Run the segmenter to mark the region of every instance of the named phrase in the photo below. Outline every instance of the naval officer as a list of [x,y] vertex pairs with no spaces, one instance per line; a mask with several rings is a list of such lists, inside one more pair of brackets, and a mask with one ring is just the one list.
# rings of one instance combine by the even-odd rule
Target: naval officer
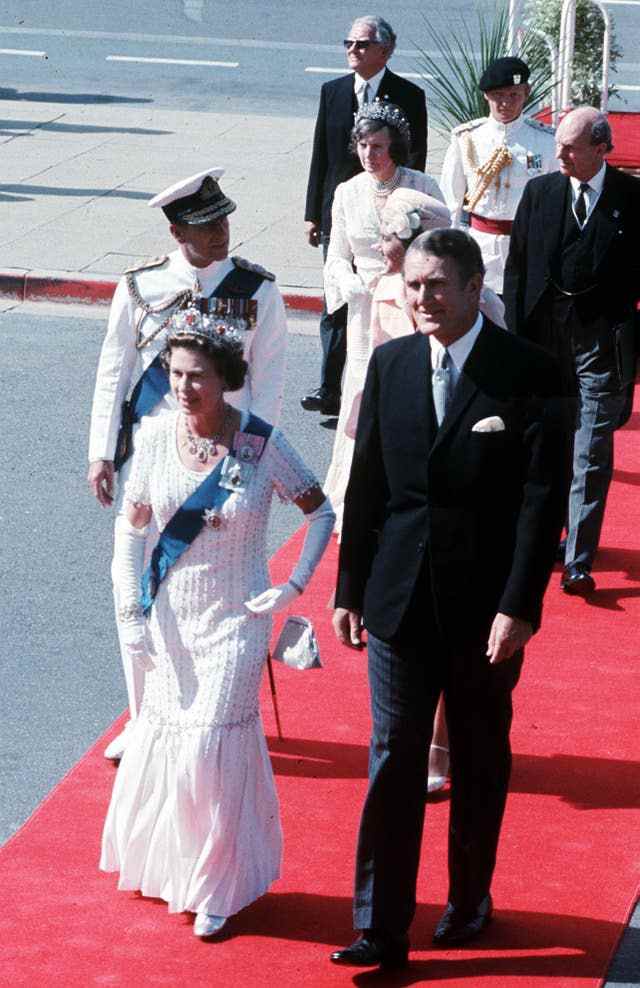
[[526,184],[530,178],[557,170],[553,128],[522,114],[530,92],[529,79],[530,71],[525,62],[516,57],[504,57],[492,61],[480,77],[479,86],[489,107],[489,116],[476,119],[454,128],[444,162],[440,184],[455,227],[462,226],[465,213],[469,214],[470,233],[479,244],[486,271],[484,284],[501,296],[503,288],[503,273],[509,249],[510,234],[516,210]]
[[[155,415],[174,406],[166,372],[159,363],[171,315],[178,309],[193,303],[203,311],[231,317],[244,337],[244,355],[249,367],[243,388],[227,396],[230,403],[242,410],[249,409],[272,424],[278,421],[282,402],[287,328],[283,300],[271,273],[241,258],[228,256],[230,233],[228,216],[237,206],[219,187],[223,169],[215,168],[180,181],[153,198],[148,205],[162,208],[178,248],[171,253],[126,272],[116,287],[97,372],[90,427],[88,483],[100,504],[106,507],[114,503],[118,515],[137,422],[145,415]],[[133,666],[121,648],[131,719],[135,719],[141,705],[145,670]],[[125,749],[127,728],[104,751],[107,758],[119,758]],[[118,620],[118,587],[114,585],[117,624]],[[118,493],[114,480],[119,473]]]

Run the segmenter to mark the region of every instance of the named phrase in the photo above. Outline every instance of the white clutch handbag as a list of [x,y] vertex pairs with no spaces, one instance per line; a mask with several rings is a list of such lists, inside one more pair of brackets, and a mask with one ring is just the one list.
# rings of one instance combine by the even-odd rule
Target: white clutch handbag
[[271,655],[273,660],[279,661],[292,668],[303,670],[317,668],[322,668],[318,644],[312,624],[308,619],[298,616],[289,616],[284,624]]

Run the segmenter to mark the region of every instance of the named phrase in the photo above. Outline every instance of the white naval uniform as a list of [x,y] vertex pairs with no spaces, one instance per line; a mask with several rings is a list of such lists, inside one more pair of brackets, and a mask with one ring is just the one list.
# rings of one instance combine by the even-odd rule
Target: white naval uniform
[[[463,202],[468,191],[470,195],[478,181],[474,168],[484,164],[498,147],[507,146],[513,161],[501,170],[493,180],[475,206],[473,212],[490,220],[513,220],[526,183],[530,178],[557,170],[560,164],[555,157],[554,129],[531,118],[521,115],[516,120],[504,125],[492,117],[480,118],[455,128],[445,157],[440,184],[447,205],[451,211],[452,225],[459,228],[462,224]],[[504,269],[509,249],[510,235],[494,234],[470,228],[469,232],[479,244],[486,269],[485,284],[498,294],[502,294]]]
[[[92,409],[89,444],[89,462],[114,459],[123,403],[130,395],[141,375],[165,346],[168,327],[156,332],[173,310],[169,307],[155,314],[148,314],[131,295],[125,277],[119,281],[113,297],[106,334],[99,359]],[[242,411],[249,410],[270,423],[278,424],[283,398],[287,328],[283,299],[273,280],[265,278],[253,296],[257,303],[257,321],[254,329],[244,331],[244,355],[249,367],[243,389],[225,394],[226,401]],[[134,271],[135,283],[141,297],[147,305],[158,306],[186,290],[193,290],[197,296],[208,297],[235,266],[231,258],[213,262],[205,268],[192,267],[178,248],[161,263]],[[145,672],[130,662],[125,649],[121,648],[131,716],[136,718],[142,698]],[[130,458],[119,471],[115,513],[123,512],[123,493],[131,462]],[[169,392],[149,414],[156,415],[178,406]],[[114,584],[117,624],[118,620],[117,588]]]

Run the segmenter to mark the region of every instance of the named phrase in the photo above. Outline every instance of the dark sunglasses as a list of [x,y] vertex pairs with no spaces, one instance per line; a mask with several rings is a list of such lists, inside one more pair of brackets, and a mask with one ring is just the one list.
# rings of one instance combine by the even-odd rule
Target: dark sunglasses
[[364,51],[374,44],[378,44],[380,42],[369,40],[370,39],[362,40],[347,39],[343,39],[343,44],[346,49],[353,47],[360,51]]

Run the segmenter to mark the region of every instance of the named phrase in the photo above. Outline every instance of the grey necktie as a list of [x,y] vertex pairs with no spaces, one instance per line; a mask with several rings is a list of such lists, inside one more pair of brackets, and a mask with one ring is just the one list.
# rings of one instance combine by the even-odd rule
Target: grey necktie
[[432,373],[432,393],[438,426],[440,426],[445,416],[451,398],[452,388],[451,358],[447,349],[445,348],[438,351],[436,359],[436,365]]
[[368,81],[364,87],[362,91],[362,107],[369,102],[369,97],[370,87]]

